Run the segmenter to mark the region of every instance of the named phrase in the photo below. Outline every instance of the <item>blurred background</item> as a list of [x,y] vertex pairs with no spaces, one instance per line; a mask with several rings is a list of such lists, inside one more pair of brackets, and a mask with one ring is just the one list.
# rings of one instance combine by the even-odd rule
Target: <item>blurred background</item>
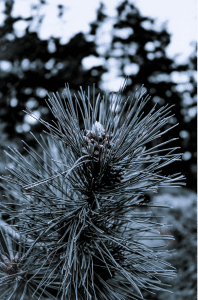
[[[34,114],[48,122],[53,118],[46,104],[47,93],[61,92],[68,82],[72,93],[76,93],[81,85],[85,91],[95,83],[96,92],[117,92],[123,83],[125,76],[129,76],[127,88],[124,93],[126,97],[133,94],[137,88],[143,86],[151,96],[151,100],[145,108],[145,115],[156,103],[158,108],[166,104],[173,105],[172,111],[174,115],[165,129],[180,123],[162,137],[160,143],[179,136],[178,141],[173,141],[170,146],[180,146],[183,154],[183,160],[166,167],[163,172],[169,174],[180,172],[186,177],[186,187],[165,190],[160,188],[159,196],[172,204],[173,209],[166,212],[166,222],[172,224],[175,241],[174,247],[175,251],[171,263],[175,263],[178,270],[178,278],[174,283],[172,299],[192,299],[196,292],[196,175],[197,149],[196,145],[197,135],[196,120],[197,116],[196,59],[196,0],[155,0],[117,1],[105,0],[101,2],[97,1],[79,0],[64,1],[60,0],[0,0],[0,133],[1,137],[0,150],[0,174],[6,174],[5,165],[12,165],[3,152],[8,146],[17,148],[21,153],[25,154],[21,140],[25,141],[39,152],[36,141],[30,133],[31,130],[37,138],[45,127],[23,112],[28,107]],[[164,299],[168,295],[164,293],[156,296],[148,295],[148,299]],[[155,197],[151,197],[151,201],[155,201]]]

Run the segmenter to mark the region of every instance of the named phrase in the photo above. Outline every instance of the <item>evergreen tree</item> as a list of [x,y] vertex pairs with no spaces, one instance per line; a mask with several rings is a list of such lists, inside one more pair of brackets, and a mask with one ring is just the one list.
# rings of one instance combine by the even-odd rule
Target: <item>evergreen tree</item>
[[185,84],[179,84],[177,87],[177,91],[180,96],[181,102],[181,106],[180,111],[182,118],[180,125],[180,132],[181,144],[182,152],[184,152],[182,165],[183,173],[187,179],[187,186],[194,189],[196,192],[197,188],[197,79],[196,77],[197,73],[196,68],[197,64],[196,49],[196,44],[194,50],[189,59],[187,64],[179,65],[178,68],[180,72],[188,77],[188,79]]
[[[196,123],[196,115],[192,118],[185,116],[188,112],[183,95],[185,91],[179,92],[177,88],[178,84],[173,82],[171,75],[174,71],[183,72],[188,70],[190,65],[191,70],[197,70],[194,57],[188,64],[181,66],[176,65],[172,59],[167,58],[165,50],[170,41],[170,36],[164,27],[156,32],[152,18],[142,16],[135,6],[126,1],[117,7],[117,17],[114,23],[113,37],[111,46],[104,55],[107,64],[92,67],[88,70],[83,70],[82,59],[91,55],[98,57],[102,56],[97,49],[97,32],[108,18],[104,11],[104,6],[101,2],[97,15],[96,20],[90,24],[93,39],[91,43],[84,34],[80,33],[71,39],[68,44],[62,45],[57,37],[49,40],[40,40],[36,32],[30,32],[31,21],[35,21],[33,16],[25,19],[21,17],[12,17],[13,0],[5,0],[5,12],[6,18],[0,30],[1,45],[0,50],[0,60],[7,61],[7,70],[1,69],[0,98],[1,109],[0,113],[1,127],[1,153],[6,145],[12,146],[16,142],[19,148],[19,139],[25,139],[32,147],[36,146],[33,139],[27,132],[32,129],[36,135],[41,129],[39,123],[32,125],[25,121],[22,112],[27,106],[49,122],[52,116],[44,103],[46,92],[57,90],[61,92],[66,82],[70,82],[70,88],[72,93],[77,90],[79,85],[85,86],[95,84],[96,92],[100,92],[101,77],[106,70],[110,59],[116,59],[121,77],[129,76],[131,81],[125,92],[126,97],[133,92],[143,84],[152,97],[152,101],[160,107],[166,103],[176,105],[175,114],[167,125],[167,129],[178,122],[181,125],[168,133],[170,138],[180,135],[180,145],[184,153],[192,157],[184,162],[184,173],[187,178],[187,186],[196,189]],[[20,38],[16,36],[13,28],[15,23],[23,19],[30,24],[27,28],[25,35]],[[189,78],[190,82],[194,86],[190,94],[191,99],[196,96],[195,80]],[[128,30],[129,34],[127,38],[123,37],[124,30]],[[151,107],[149,103],[145,106],[145,111],[149,111]],[[176,163],[175,168],[179,171],[181,166]],[[41,5],[45,5],[45,1],[40,1]],[[42,15],[38,19],[42,24]],[[4,159],[3,154],[1,154],[3,164]],[[79,123],[83,125],[82,118]]]
[[[163,129],[171,117],[170,107],[166,106],[158,110],[154,108],[147,114],[143,115],[144,106],[151,100],[142,90],[131,99],[122,97],[123,89],[116,95],[95,96],[95,91],[91,102],[89,88],[87,96],[81,87],[79,97],[72,97],[68,85],[61,96],[57,93],[49,96],[48,103],[56,121],[50,124],[41,119],[38,120],[47,128],[48,140],[41,136],[41,141],[37,140],[43,152],[41,157],[24,141],[29,157],[22,156],[19,151],[10,148],[9,155],[15,163],[15,167],[8,170],[13,175],[0,177],[8,183],[3,185],[8,199],[15,198],[14,203],[1,204],[2,217],[8,215],[7,221],[1,221],[0,268],[0,283],[1,299],[25,299],[32,296],[36,299],[83,299],[143,299],[141,291],[165,291],[161,279],[175,276],[175,270],[162,259],[167,250],[163,250],[163,246],[158,244],[158,240],[171,239],[171,236],[160,236],[158,229],[163,225],[152,213],[151,205],[147,206],[144,196],[146,192],[157,192],[158,187],[181,185],[182,176],[178,174],[163,176],[159,175],[159,169],[180,159],[181,155],[173,152],[178,148],[162,147],[171,141],[162,144],[161,155],[157,155],[156,147],[145,148],[150,140],[157,140],[165,133]],[[80,129],[79,114],[84,120],[84,129]],[[140,206],[149,209],[144,213],[139,211]],[[123,111],[127,104],[129,108],[127,114]],[[120,112],[116,109],[120,104],[122,108]]]
[[[17,17],[12,16],[14,0],[5,1],[5,11],[4,9],[5,19],[4,23],[0,28],[0,38],[1,42],[0,53],[1,68],[0,95],[0,102],[1,108],[0,115],[0,119],[2,126],[2,133],[5,138],[4,143],[2,143],[2,147],[15,141],[17,143],[22,139],[26,140],[34,147],[35,143],[32,137],[26,133],[32,130],[36,133],[41,131],[40,123],[30,124],[25,121],[23,111],[26,107],[34,111],[49,122],[52,116],[49,111],[45,106],[45,99],[47,92],[62,91],[66,82],[70,82],[70,87],[72,93],[78,89],[79,85],[92,85],[95,81],[98,92],[98,82],[101,75],[105,70],[102,66],[97,68],[97,74],[91,76],[91,70],[84,70],[82,66],[82,61],[84,57],[91,55],[99,56],[95,50],[95,44],[86,40],[84,34],[80,32],[70,39],[67,44],[61,44],[59,38],[51,38],[48,40],[41,40],[38,35],[39,27],[42,23],[42,16],[38,17],[38,24],[37,32],[31,32],[31,23],[35,20],[35,16],[30,16],[29,18]],[[26,21],[28,24],[25,34],[21,37],[17,37],[14,26],[19,21]],[[41,1],[40,5],[45,5],[45,1]]]
[[[181,147],[183,152],[187,151],[191,153],[191,164],[188,160],[183,165],[185,168],[184,172],[187,178],[187,186],[196,190],[196,173],[195,169],[196,165],[195,148],[196,124],[196,114],[189,119],[188,112],[184,99],[184,94],[185,90],[179,91],[178,86],[178,82],[173,81],[174,73],[181,74],[185,71],[187,76],[189,70],[196,72],[196,67],[193,61],[196,62],[196,57],[184,65],[179,65],[175,63],[174,59],[168,58],[166,54],[166,48],[170,42],[170,35],[167,31],[164,25],[160,28],[156,29],[154,19],[147,17],[141,15],[137,7],[129,1],[123,1],[117,8],[117,15],[113,21],[113,29],[111,33],[111,41],[110,45],[104,45],[103,57],[106,60],[105,65],[108,67],[113,62],[117,65],[118,75],[122,78],[129,77],[131,83],[127,87],[124,94],[126,98],[143,84],[148,93],[152,96],[152,102],[147,103],[145,110],[147,113],[155,103],[159,108],[166,104],[175,105],[174,114],[166,126],[166,130],[175,125],[175,129],[168,132],[168,138],[171,139],[176,136],[180,135],[180,139],[178,143]],[[105,6],[101,5],[96,22],[92,23],[90,34],[96,36],[108,18],[105,14]],[[192,105],[196,105],[195,98],[195,80],[189,76],[189,85],[194,85],[190,95]],[[189,137],[182,138],[183,131],[187,129]],[[178,172],[180,169],[180,164],[176,162],[175,168]],[[166,171],[171,173],[171,167],[168,166]],[[151,141],[152,146],[156,145],[155,141]],[[180,123],[179,128],[176,124]],[[127,111],[128,107],[126,107],[125,112]],[[161,142],[164,140],[162,136]]]

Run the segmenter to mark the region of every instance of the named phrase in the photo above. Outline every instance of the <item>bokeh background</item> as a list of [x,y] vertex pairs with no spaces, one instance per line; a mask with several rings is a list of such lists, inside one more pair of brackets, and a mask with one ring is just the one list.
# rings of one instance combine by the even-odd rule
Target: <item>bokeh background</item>
[[77,93],[80,85],[86,90],[88,86],[92,87],[95,82],[96,92],[117,92],[123,83],[125,76],[129,77],[124,96],[130,96],[143,85],[152,98],[145,108],[145,115],[156,103],[158,108],[167,104],[174,105],[172,109],[173,115],[165,129],[180,123],[161,138],[160,142],[179,137],[178,141],[172,141],[171,146],[181,146],[180,151],[183,155],[183,160],[166,167],[163,172],[169,174],[180,172],[186,177],[186,187],[165,189],[161,188],[157,197],[150,194],[150,201],[156,201],[156,197],[170,203],[173,208],[165,212],[165,222],[172,225],[171,233],[175,236],[175,243],[168,246],[174,256],[166,258],[178,269],[178,276],[175,282],[171,281],[173,294],[169,295],[165,293],[154,295],[145,295],[149,299],[164,299],[168,296],[172,299],[195,299],[196,291],[196,194],[197,130],[196,47],[196,0],[155,0],[117,1],[107,0],[102,2],[73,0],[69,1],[49,0],[0,0],[0,150],[0,174],[7,174],[5,167],[13,165],[2,151],[9,146],[17,148],[21,153],[25,154],[21,140],[25,141],[36,150],[40,151],[30,131],[38,138],[44,127],[34,119],[22,112],[27,108],[46,121],[51,122],[52,116],[45,102],[48,93],[59,91],[61,93],[66,83],[69,83],[72,94]]

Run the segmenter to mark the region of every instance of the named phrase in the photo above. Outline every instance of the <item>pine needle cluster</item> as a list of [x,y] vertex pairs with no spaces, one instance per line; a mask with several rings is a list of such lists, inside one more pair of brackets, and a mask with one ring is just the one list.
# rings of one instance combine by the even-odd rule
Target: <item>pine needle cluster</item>
[[[14,148],[7,153],[15,163],[15,167],[9,169],[11,175],[0,177],[6,181],[3,185],[9,202],[0,204],[2,217],[6,214],[10,216],[6,222],[1,219],[0,270],[0,283],[1,299],[6,300],[18,299],[22,300],[29,299],[110,300],[143,299],[142,291],[166,291],[166,287],[162,282],[163,278],[176,276],[176,270],[163,260],[164,250],[162,246],[156,245],[155,241],[173,237],[160,236],[158,229],[163,226],[152,213],[152,205],[145,202],[145,193],[154,192],[161,186],[181,186],[183,177],[179,174],[164,176],[160,172],[163,167],[177,160],[181,160],[181,154],[173,154],[179,147],[163,148],[169,141],[161,143],[149,149],[145,146],[152,140],[157,139],[167,132],[161,130],[169,121],[171,107],[165,106],[158,110],[154,107],[146,116],[142,110],[150,98],[141,91],[131,99],[122,97],[123,88],[115,95],[96,96],[93,87],[93,99],[90,98],[90,89],[87,96],[81,87],[78,96],[72,96],[68,84],[61,97],[58,93],[49,96],[47,103],[56,120],[50,124],[41,119],[37,120],[47,127],[47,139],[42,136],[40,141],[35,138],[44,153],[40,155],[24,142],[28,155],[24,157]],[[79,113],[83,119],[84,129],[80,128]],[[148,208],[144,213],[137,210],[139,206]],[[32,112],[26,111],[33,117]]]

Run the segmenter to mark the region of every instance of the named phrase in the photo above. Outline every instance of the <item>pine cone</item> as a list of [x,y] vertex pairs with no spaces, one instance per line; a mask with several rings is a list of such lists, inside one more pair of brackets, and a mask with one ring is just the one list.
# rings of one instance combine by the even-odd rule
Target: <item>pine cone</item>
[[106,130],[102,130],[98,133],[94,133],[93,131],[86,130],[85,129],[83,138],[85,143],[85,147],[82,148],[82,153],[84,154],[88,154],[92,157],[94,165],[94,185],[92,182],[92,188],[96,190],[100,188],[105,185],[106,186],[111,186],[120,183],[123,178],[124,170],[124,168],[119,168],[109,167],[103,175],[103,177],[98,180],[98,178],[100,171],[100,164],[102,160],[103,159],[108,158],[112,149],[114,145],[115,144],[110,141],[113,139],[113,135],[109,135]]

